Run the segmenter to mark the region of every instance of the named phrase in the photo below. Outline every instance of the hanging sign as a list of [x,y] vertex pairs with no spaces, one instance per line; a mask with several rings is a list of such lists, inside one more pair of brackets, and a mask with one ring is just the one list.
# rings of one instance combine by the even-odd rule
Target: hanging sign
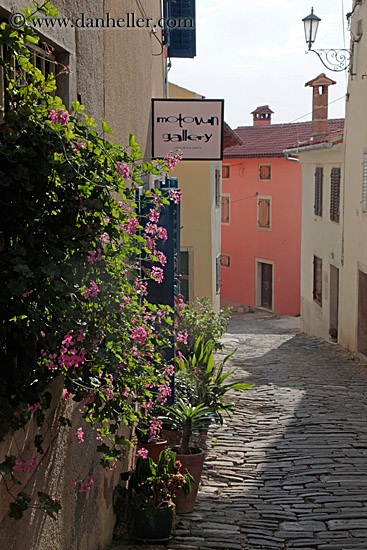
[[183,152],[183,160],[223,160],[223,128],[224,100],[208,99],[152,99],[152,157],[157,158],[163,158],[172,151],[179,149]]

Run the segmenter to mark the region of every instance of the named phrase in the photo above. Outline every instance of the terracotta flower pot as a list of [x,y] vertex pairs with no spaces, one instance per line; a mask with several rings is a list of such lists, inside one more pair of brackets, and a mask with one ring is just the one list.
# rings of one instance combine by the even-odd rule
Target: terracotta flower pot
[[148,456],[156,463],[158,462],[159,456],[162,450],[164,450],[167,446],[167,441],[165,440],[158,440],[160,441],[149,443],[138,443],[136,446],[137,451],[143,448],[147,450],[148,452]]
[[177,430],[170,430],[162,428],[161,431],[161,435],[163,439],[167,441],[167,446],[172,448],[177,447],[180,445],[181,435],[181,431]]
[[181,473],[185,473],[187,468],[188,471],[194,478],[191,491],[187,497],[185,497],[181,489],[178,490],[174,499],[176,506],[176,512],[179,514],[183,514],[192,512],[194,507],[198,490],[199,484],[201,478],[205,455],[203,450],[198,453],[187,455],[176,454],[176,460],[180,461],[182,465]]

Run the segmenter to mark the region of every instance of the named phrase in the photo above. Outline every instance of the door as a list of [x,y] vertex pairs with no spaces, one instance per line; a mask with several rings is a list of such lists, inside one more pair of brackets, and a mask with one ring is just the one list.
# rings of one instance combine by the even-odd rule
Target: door
[[332,265],[330,265],[330,308],[329,333],[331,338],[337,340],[338,336],[338,319],[339,297],[339,269]]
[[272,297],[273,293],[273,287],[272,283],[273,279],[273,268],[272,264],[265,263],[261,263],[261,306],[268,309],[273,310],[273,301]]
[[363,354],[367,356],[367,275],[359,270],[358,304],[358,351]]

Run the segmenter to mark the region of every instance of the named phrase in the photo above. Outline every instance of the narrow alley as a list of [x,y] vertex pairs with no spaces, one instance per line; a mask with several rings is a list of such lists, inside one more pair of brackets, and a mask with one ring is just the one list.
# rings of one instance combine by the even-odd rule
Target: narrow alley
[[[226,354],[238,348],[231,360],[231,367],[237,367],[237,377],[246,382],[255,384],[254,388],[231,396],[236,402],[234,413],[224,426],[213,431],[207,458],[205,474],[194,512],[177,518],[175,537],[167,546],[150,547],[189,550],[202,549],[253,550],[263,549],[342,550],[367,549],[367,366],[337,345],[301,334],[297,329],[298,319],[258,314],[234,315],[225,338]],[[127,546],[115,541],[110,550],[134,549],[142,546]]]

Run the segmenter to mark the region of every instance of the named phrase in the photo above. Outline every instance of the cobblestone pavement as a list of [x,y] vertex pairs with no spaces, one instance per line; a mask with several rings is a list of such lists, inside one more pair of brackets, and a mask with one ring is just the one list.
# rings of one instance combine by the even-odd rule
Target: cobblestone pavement
[[[234,316],[225,337],[226,352],[238,349],[230,364],[238,368],[237,376],[246,382],[255,384],[254,388],[231,396],[237,404],[232,418],[222,427],[215,430],[207,457],[202,487],[193,514],[178,517],[174,539],[166,546],[153,546],[152,550],[169,549],[284,550],[367,550],[367,365],[354,359],[353,355],[336,345],[303,335],[292,327],[293,319],[259,314]],[[142,546],[115,543],[110,550],[136,549]]]

